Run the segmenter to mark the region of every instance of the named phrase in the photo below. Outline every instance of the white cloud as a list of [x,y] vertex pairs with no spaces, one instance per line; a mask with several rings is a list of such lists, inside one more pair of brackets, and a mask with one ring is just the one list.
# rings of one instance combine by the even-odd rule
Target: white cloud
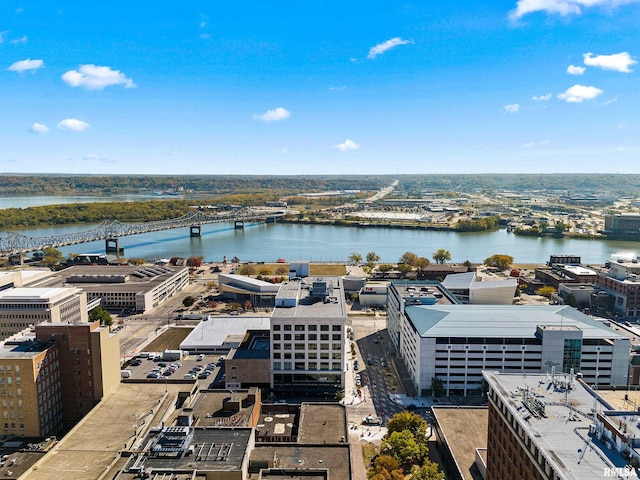
[[4,30],[6,31],[0,31],[0,43],[1,45],[4,41],[8,32],[8,30]]
[[585,72],[586,68],[581,66],[569,65],[566,70],[568,74],[574,75],[578,76],[583,74]]
[[509,104],[504,106],[505,111],[512,113],[518,112],[520,108],[520,105],[518,104]]
[[344,86],[331,86],[330,88],[329,86],[329,91],[341,91],[346,89],[348,87]]
[[88,154],[81,157],[82,162],[83,161],[90,161],[106,163],[115,163],[115,161],[114,160],[107,157],[104,157],[93,154]]
[[35,122],[31,127],[29,131],[32,133],[41,134],[49,132],[49,128],[46,125]]
[[633,72],[629,67],[637,63],[637,61],[631,58],[628,52],[621,52],[621,53],[609,55],[600,55],[594,57],[592,53],[587,53],[583,55],[585,65],[601,68],[605,70],[612,70],[627,73]]
[[135,88],[136,86],[131,78],[127,78],[125,74],[117,70],[113,70],[107,66],[99,66],[91,64],[80,65],[79,70],[71,70],[64,73],[61,78],[64,82],[73,87],[80,87],[89,90],[101,90],[108,86],[115,85],[122,85],[126,88]]
[[26,71],[36,71],[41,68],[43,68],[44,64],[43,60],[38,59],[38,60],[25,59],[20,61],[15,62],[7,69],[10,71],[14,71],[22,73]]
[[602,94],[604,91],[596,87],[590,86],[585,86],[577,84],[567,89],[564,93],[558,95],[558,98],[570,103],[581,103],[585,100],[590,100],[595,98]]
[[348,139],[347,139],[342,143],[334,146],[333,148],[340,151],[345,151],[356,150],[360,148],[360,147],[357,143],[352,140]]
[[278,121],[286,119],[290,117],[290,112],[286,109],[282,107],[278,107],[274,109],[269,110],[263,114],[259,115],[260,114],[254,114],[254,120],[260,120],[266,122],[271,122]]
[[28,36],[24,35],[22,37],[15,39],[11,40],[10,43],[15,44],[26,44],[28,40]]
[[285,147],[280,149],[279,148],[278,153],[283,154],[287,154],[288,152],[288,148]]
[[412,43],[411,41],[403,39],[399,37],[394,37],[371,48],[367,57],[369,59],[375,59],[376,57],[397,46]]
[[538,96],[533,96],[532,99],[536,102],[547,101],[551,99],[552,95],[553,94],[550,93],[546,94]]
[[203,20],[203,21],[200,22],[200,28],[202,29],[206,27],[207,26],[207,22]]
[[550,144],[550,140],[544,140],[537,142],[533,141],[524,143],[522,146],[524,148],[529,148],[548,145]]
[[550,14],[557,14],[562,16],[581,15],[583,8],[586,8],[598,6],[606,8],[614,8],[625,4],[636,3],[640,0],[518,0],[515,9],[510,12],[509,16],[512,21],[518,20],[528,14],[536,12],[544,12]]
[[80,120],[76,119],[65,119],[57,124],[57,128],[63,130],[80,132],[85,130],[89,128],[90,124]]
[[203,40],[206,40],[211,39],[212,35],[209,33],[201,33],[200,35],[199,33],[199,38]]

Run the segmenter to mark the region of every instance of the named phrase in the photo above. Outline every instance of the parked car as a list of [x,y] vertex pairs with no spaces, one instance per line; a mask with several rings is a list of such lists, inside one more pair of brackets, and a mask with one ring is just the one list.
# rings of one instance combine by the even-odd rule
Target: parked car
[[147,378],[159,378],[159,373],[155,372],[150,372],[147,376]]

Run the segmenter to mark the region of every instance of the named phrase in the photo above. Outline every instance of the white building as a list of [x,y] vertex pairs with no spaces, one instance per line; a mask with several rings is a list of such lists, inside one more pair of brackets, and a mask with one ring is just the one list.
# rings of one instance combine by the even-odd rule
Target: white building
[[597,385],[626,385],[629,361],[630,343],[629,339],[595,320],[570,307],[562,306],[536,306],[416,305],[405,307],[401,316],[389,310],[388,315],[396,317],[388,321],[399,324],[399,353],[408,370],[414,386],[420,394],[426,394],[435,378],[442,381],[446,395],[480,395],[482,386],[482,370],[523,373],[568,372],[572,369],[582,374],[585,382]]
[[270,358],[271,364],[271,387],[274,392],[284,394],[296,392],[331,394],[344,388],[345,383],[344,376],[346,369],[346,308],[342,283],[340,277],[310,277],[303,280],[291,280],[282,284],[275,300],[275,308],[271,318]]
[[87,321],[87,301],[86,294],[78,288],[63,288],[59,287],[39,288],[20,287],[0,291],[0,339],[4,339],[30,327],[45,322],[69,322],[73,323]]
[[375,306],[385,306],[387,301],[387,289],[390,282],[367,282],[359,291],[358,297],[360,305],[368,307]]
[[500,280],[490,280],[478,281],[475,272],[466,272],[468,273],[452,274],[448,275],[441,284],[457,297],[463,303],[475,304],[508,305],[512,304],[517,286],[517,278],[511,278]]
[[231,274],[218,274],[219,289],[222,294],[241,302],[246,300],[250,301],[253,305],[273,305],[275,297],[279,289],[279,285],[260,280],[243,275]]

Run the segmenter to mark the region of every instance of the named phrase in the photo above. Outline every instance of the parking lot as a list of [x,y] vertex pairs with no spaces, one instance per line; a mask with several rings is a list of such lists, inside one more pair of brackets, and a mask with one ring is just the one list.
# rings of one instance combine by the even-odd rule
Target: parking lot
[[123,368],[123,381],[145,380],[162,382],[189,381],[197,381],[202,383],[202,389],[214,384],[224,387],[224,356],[200,354],[190,355],[178,360],[162,359],[162,354],[153,352],[143,352],[129,361]]

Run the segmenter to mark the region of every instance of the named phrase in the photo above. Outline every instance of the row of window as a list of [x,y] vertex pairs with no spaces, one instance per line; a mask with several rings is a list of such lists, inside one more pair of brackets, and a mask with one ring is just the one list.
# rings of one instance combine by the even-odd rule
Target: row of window
[[[279,340],[289,341],[293,339],[296,341],[303,341],[307,340],[312,341],[318,341],[318,334],[312,333],[307,334],[301,333],[294,334],[292,339],[292,334],[284,334],[274,333],[272,336],[274,341],[281,341]],[[331,335],[331,339],[334,341],[342,341],[342,334],[340,333],[334,334]],[[330,334],[326,333],[327,334],[320,334],[320,341],[328,341],[330,340]]]
[[273,369],[276,371],[285,370],[299,370],[322,371],[333,370],[342,371],[342,364],[339,362],[292,362],[284,361],[286,362],[274,361],[273,364]]
[[[282,353],[278,352],[273,352],[273,358],[277,360],[282,359],[290,359],[295,358],[296,360],[301,359],[309,359],[314,360],[318,358],[317,352],[297,352],[292,356],[292,352],[286,352]],[[325,359],[342,360],[342,352],[320,352],[320,359],[324,360]]]
[[[292,327],[296,327],[293,329],[298,332],[309,331],[318,331],[318,325],[312,324],[297,324],[292,326],[291,324],[275,324],[271,326],[273,331],[292,331]],[[326,324],[321,324],[319,331],[326,331],[341,332],[343,327],[339,324],[333,324],[329,329],[330,325]]]
[[[292,343],[286,343],[282,344],[278,343],[273,343],[273,350],[291,350],[293,349],[301,351],[308,350],[318,350],[318,344],[314,344],[296,343],[294,349]],[[331,350],[336,350],[341,351],[343,346],[342,343],[337,343],[331,344]],[[319,343],[319,350],[330,350],[330,344],[328,343]]]

